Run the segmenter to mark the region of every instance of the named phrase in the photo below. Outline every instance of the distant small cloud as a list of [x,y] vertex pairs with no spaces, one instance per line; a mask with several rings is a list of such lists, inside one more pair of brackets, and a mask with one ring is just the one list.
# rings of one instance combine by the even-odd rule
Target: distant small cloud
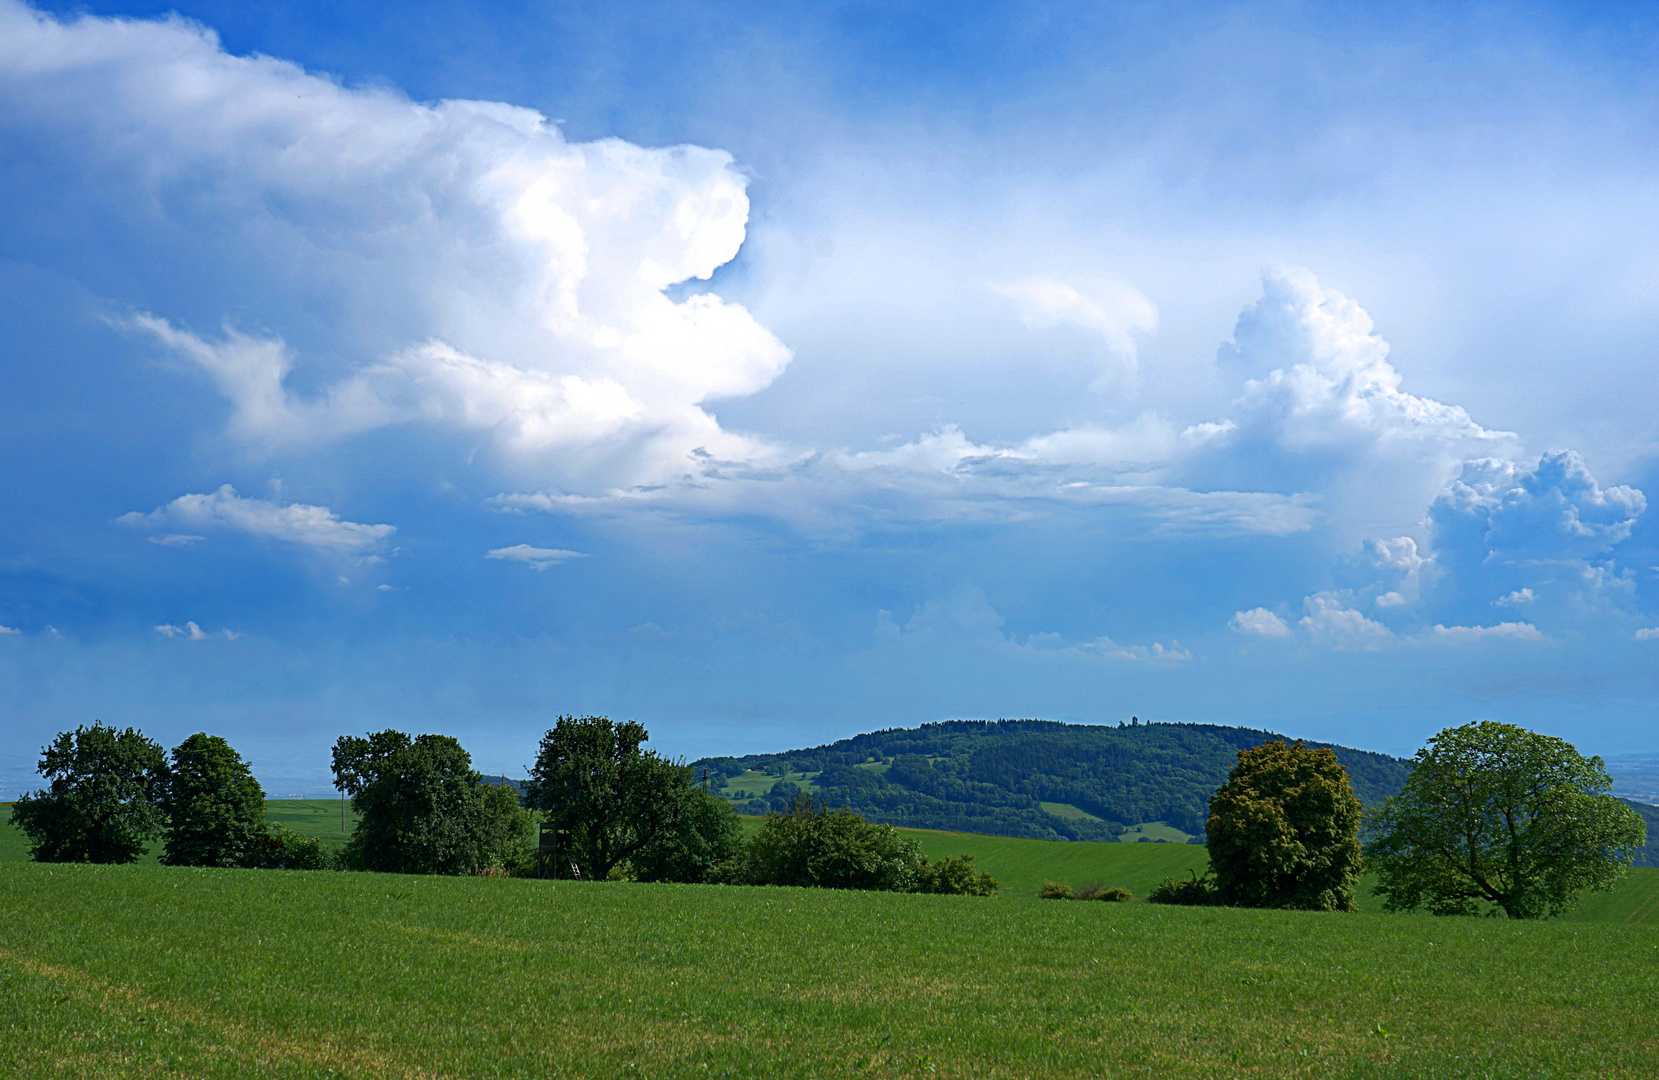
[[1374,602],[1377,607],[1387,608],[1405,605],[1408,601],[1398,591],[1390,591],[1377,596]]
[[1258,608],[1235,613],[1229,625],[1237,632],[1271,638],[1284,638],[1292,636],[1292,632],[1283,619],[1268,609]]
[[1495,606],[1516,607],[1530,605],[1536,601],[1536,594],[1529,588],[1523,588],[1507,594],[1494,602]]
[[146,538],[150,543],[169,547],[184,546],[205,540],[204,536],[188,534],[168,534],[163,536],[152,536]]
[[0,626],[0,635],[16,635],[22,632],[18,629],[1,625]]
[[1492,639],[1505,639],[1521,641],[1544,641],[1544,636],[1533,624],[1521,622],[1506,622],[1491,626],[1447,626],[1436,624],[1431,632],[1436,639],[1457,642],[1462,642]]
[[228,629],[223,629],[213,634],[206,633],[195,621],[187,621],[184,625],[162,624],[154,628],[158,633],[170,639],[180,639],[192,641],[201,641],[213,637],[222,637],[228,641],[236,641],[243,635]]
[[586,557],[586,553],[560,549],[538,548],[525,543],[488,551],[485,558],[519,562],[533,567],[538,571],[571,559]]
[[393,586],[386,584],[381,584],[377,586],[377,590],[380,591],[387,592],[394,591]]
[[653,622],[647,622],[629,628],[626,632],[631,636],[651,640],[659,640],[672,637],[672,634]]
[[1639,641],[1659,640],[1659,626],[1638,629],[1635,633],[1634,638]]

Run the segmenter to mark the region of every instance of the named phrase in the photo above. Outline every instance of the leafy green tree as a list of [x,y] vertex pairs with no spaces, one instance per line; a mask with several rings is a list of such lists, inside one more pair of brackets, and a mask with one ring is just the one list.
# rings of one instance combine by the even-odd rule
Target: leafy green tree
[[167,764],[162,747],[131,727],[120,731],[99,722],[59,734],[43,751],[38,772],[50,781],[49,789],[26,795],[14,804],[11,819],[29,838],[31,857],[42,862],[128,863],[147,853],[146,842],[161,833],[165,822],[156,804],[157,787]]
[[413,736],[389,729],[363,737],[340,737],[333,750],[333,768],[338,788],[350,795],[361,820],[344,850],[345,862],[354,868],[390,872],[434,874],[474,874],[524,861],[531,819],[510,787],[485,784],[471,766],[470,756],[453,737],[428,734]]
[[1206,841],[1219,902],[1234,906],[1337,911],[1356,911],[1355,891],[1361,868],[1362,853],[1358,833],[1363,811],[1342,765],[1330,749],[1273,741],[1241,751],[1225,785],[1211,797]]
[[896,891],[912,891],[925,860],[916,841],[901,836],[891,825],[873,823],[845,808],[832,810],[805,794],[798,796],[788,810],[769,814],[747,847],[745,879],[754,884]]
[[159,786],[159,804],[168,821],[168,831],[160,861],[170,865],[235,867],[255,865],[261,861],[265,828],[263,790],[240,755],[221,737],[198,733],[188,737],[172,750],[171,760]]
[[705,836],[694,828],[703,813],[691,795],[691,769],[640,747],[649,738],[646,728],[634,721],[615,722],[604,716],[560,716],[541,741],[525,801],[569,836],[570,855],[586,879],[603,881],[624,863],[641,857],[647,873],[668,873],[675,867],[691,866],[725,842],[716,833],[726,827],[709,817],[715,832]]
[[636,880],[699,883],[720,881],[730,876],[732,866],[742,851],[741,827],[730,803],[691,784],[688,768],[683,787],[677,780],[669,789],[669,795],[675,802],[674,812],[665,816],[654,834],[627,860]]
[[1381,880],[1376,889],[1390,911],[1425,908],[1441,915],[1502,910],[1510,918],[1548,918],[1571,908],[1584,890],[1607,891],[1619,879],[1645,838],[1645,824],[1633,809],[1607,793],[1612,783],[1599,756],[1586,759],[1568,742],[1499,722],[1483,721],[1443,730],[1418,754],[1404,789],[1374,814],[1375,837],[1368,846],[1368,859]]

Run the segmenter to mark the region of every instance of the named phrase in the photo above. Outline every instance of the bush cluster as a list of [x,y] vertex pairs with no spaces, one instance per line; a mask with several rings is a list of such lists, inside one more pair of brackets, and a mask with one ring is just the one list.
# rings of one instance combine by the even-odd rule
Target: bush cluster
[[1037,892],[1038,898],[1126,903],[1134,899],[1133,894],[1127,889],[1115,886],[1107,886],[1099,882],[1091,882],[1076,891],[1067,882],[1046,880]]

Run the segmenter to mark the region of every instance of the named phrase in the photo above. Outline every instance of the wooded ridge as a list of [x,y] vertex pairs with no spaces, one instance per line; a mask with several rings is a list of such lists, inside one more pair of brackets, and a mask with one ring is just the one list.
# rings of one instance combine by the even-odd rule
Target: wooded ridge
[[[804,790],[875,820],[927,828],[1054,839],[1111,840],[1138,826],[1156,822],[1201,839],[1210,795],[1225,782],[1240,750],[1288,737],[1263,730],[1204,724],[1130,722],[1113,726],[1005,719],[994,721],[950,721],[877,731],[812,748],[737,757],[708,757],[691,763],[700,777],[706,768],[711,789],[733,801],[741,812],[764,812]],[[1368,807],[1399,791],[1409,770],[1408,760],[1304,739],[1307,745],[1331,748],[1348,771],[1357,795]]]

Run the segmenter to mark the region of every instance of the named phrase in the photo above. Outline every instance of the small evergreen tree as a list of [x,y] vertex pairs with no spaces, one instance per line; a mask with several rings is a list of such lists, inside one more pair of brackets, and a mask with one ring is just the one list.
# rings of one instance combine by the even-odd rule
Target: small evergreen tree
[[1208,848],[1216,891],[1222,903],[1235,906],[1356,912],[1355,892],[1361,868],[1361,846],[1357,835],[1363,812],[1344,769],[1331,750],[1275,741],[1240,752],[1226,784],[1212,796],[1207,826]]
[[38,771],[51,782],[48,789],[27,794],[14,804],[11,819],[29,838],[31,858],[44,862],[128,863],[147,852],[146,842],[161,833],[165,821],[156,803],[157,788],[167,763],[161,746],[131,727],[120,731],[97,722],[62,733],[43,750]]
[[233,867],[257,865],[262,860],[265,834],[264,793],[245,761],[223,738],[199,732],[187,738],[172,750],[172,759],[159,786],[159,804],[169,824],[161,861],[170,865]]

